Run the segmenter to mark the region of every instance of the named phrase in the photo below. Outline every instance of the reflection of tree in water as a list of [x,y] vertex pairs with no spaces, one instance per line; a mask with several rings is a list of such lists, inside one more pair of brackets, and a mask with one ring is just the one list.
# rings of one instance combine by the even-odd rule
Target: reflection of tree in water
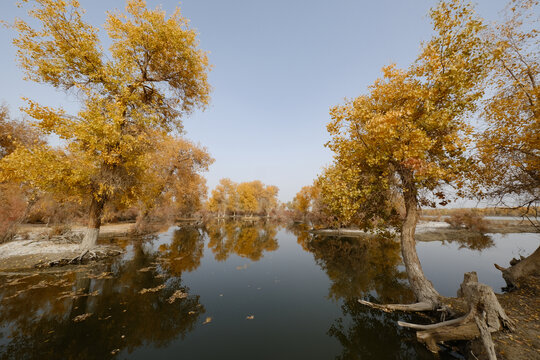
[[[194,328],[195,322],[205,310],[199,303],[199,296],[190,295],[170,303],[168,299],[178,289],[188,294],[189,289],[182,285],[180,277],[172,277],[166,273],[158,274],[155,269],[155,256],[143,253],[139,244],[135,249],[135,257],[129,261],[119,261],[90,270],[94,275],[84,271],[66,273],[62,275],[42,274],[23,280],[18,284],[5,280],[0,288],[0,303],[2,307],[0,314],[0,327],[8,330],[3,334],[5,345],[0,346],[0,358],[5,359],[38,358],[55,359],[83,359],[90,358],[103,359],[111,357],[111,353],[123,350],[131,352],[136,348],[146,344],[159,347],[164,346],[179,336],[183,337]],[[93,314],[79,322],[73,321],[78,315]],[[154,292],[139,293],[142,289],[160,289]]]
[[343,318],[336,319],[328,331],[329,335],[336,338],[343,347],[342,353],[335,358],[342,360],[365,359],[434,359],[433,355],[421,344],[415,338],[415,333],[402,328],[397,325],[397,320],[419,322],[418,319],[413,319],[412,315],[397,313],[386,313],[361,305],[354,298],[346,301],[342,306]]
[[347,299],[364,297],[371,292],[375,291],[379,301],[384,302],[405,302],[413,300],[412,292],[408,289],[407,276],[405,272],[400,270],[398,266],[401,262],[399,243],[391,238],[371,236],[355,237],[356,238],[314,236],[307,242],[307,247],[313,254],[317,263],[327,274],[331,281],[330,296],[335,299],[343,298]]
[[308,224],[302,223],[295,223],[291,225],[287,228],[287,229],[294,234],[297,238],[297,243],[302,246],[304,250],[309,252],[310,251],[309,246],[308,246],[312,236],[311,235],[309,231],[311,228]]
[[231,253],[256,261],[262,258],[265,251],[274,251],[278,249],[277,232],[276,225],[263,222],[251,222],[249,223],[240,221],[216,222],[206,224],[206,228],[209,238],[208,246],[214,254],[216,260],[223,261],[227,259]]
[[390,314],[366,307],[357,302],[357,298],[365,298],[382,303],[393,302],[399,303],[412,301],[414,296],[408,286],[406,273],[401,270],[400,244],[392,238],[376,236],[346,237],[313,236],[297,227],[291,231],[297,234],[298,242],[306,249],[312,253],[317,263],[327,274],[331,282],[329,293],[330,297],[336,300],[343,300],[342,311],[343,315],[336,319],[328,331],[328,335],[337,339],[343,347],[341,353],[336,359],[433,359],[432,355],[414,339],[414,333],[400,328],[397,324],[397,320],[416,320],[405,314]]
[[177,230],[174,232],[172,241],[168,244],[159,245],[160,257],[163,260],[162,267],[172,274],[180,276],[184,271],[192,271],[199,267],[204,251],[204,237],[200,234],[198,229],[189,227]]

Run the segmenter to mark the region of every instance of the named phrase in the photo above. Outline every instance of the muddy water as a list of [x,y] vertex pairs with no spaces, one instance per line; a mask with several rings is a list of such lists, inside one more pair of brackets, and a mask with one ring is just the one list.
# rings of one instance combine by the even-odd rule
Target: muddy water
[[[361,306],[354,300],[360,297],[382,302],[406,302],[412,300],[399,254],[399,246],[393,239],[314,237],[300,228],[286,229],[267,224],[209,224],[205,230],[173,227],[165,233],[144,239],[116,240],[127,251],[122,257],[93,266],[66,268],[38,274],[17,271],[0,275],[0,358],[5,359],[179,359],[434,359],[432,355],[414,340],[414,333],[397,327],[396,320],[421,321],[402,314],[387,314]],[[418,243],[418,249],[426,274],[444,295],[454,295],[464,271],[477,270],[481,280],[499,290],[504,284],[492,262],[505,263],[511,257],[532,252],[538,244],[538,234],[495,234],[483,239],[461,242],[435,241]]]

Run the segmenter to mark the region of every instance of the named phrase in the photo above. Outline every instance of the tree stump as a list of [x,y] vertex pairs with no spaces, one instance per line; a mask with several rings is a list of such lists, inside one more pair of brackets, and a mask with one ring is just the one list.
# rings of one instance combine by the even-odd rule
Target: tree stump
[[540,276],[540,245],[531,255],[525,258],[511,260],[509,269],[495,264],[495,267],[501,271],[509,289],[519,288],[522,282],[529,276]]

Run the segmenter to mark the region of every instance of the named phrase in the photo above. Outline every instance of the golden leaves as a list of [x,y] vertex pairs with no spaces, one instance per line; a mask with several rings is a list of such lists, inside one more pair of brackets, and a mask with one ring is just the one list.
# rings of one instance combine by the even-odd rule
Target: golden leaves
[[[195,31],[188,27],[188,20],[182,17],[179,10],[169,17],[160,9],[147,9],[144,0],[128,0],[125,14],[109,14],[105,28],[111,40],[110,57],[106,58],[103,54],[97,29],[83,20],[84,12],[76,1],[37,0],[28,12],[34,23],[18,19],[14,26],[19,35],[13,42],[18,49],[18,61],[29,79],[66,90],[77,89],[82,107],[76,116],[27,100],[26,113],[36,120],[36,124],[44,133],[57,135],[66,142],[62,149],[53,149],[43,145],[17,149],[2,165],[2,177],[15,178],[41,190],[50,191],[61,197],[106,199],[125,205],[159,195],[165,191],[163,183],[156,180],[165,172],[170,171],[191,184],[188,191],[175,193],[179,199],[186,195],[192,203],[197,202],[206,191],[204,180],[196,173],[207,169],[212,160],[204,149],[166,134],[174,130],[181,130],[181,116],[208,104],[210,88],[207,81],[208,61],[206,54],[199,49]],[[152,168],[154,160],[162,160],[165,155],[177,160],[176,165],[164,165],[159,169]],[[179,165],[178,153],[190,153],[189,166]],[[143,187],[148,181],[158,181],[156,185]]]
[[277,196],[279,190],[277,186],[263,184],[261,181],[257,180],[249,182],[243,182],[238,184],[228,179],[221,179],[220,182],[212,192],[207,204],[209,210],[218,213],[225,215],[225,213],[242,213],[246,215],[251,215],[255,213],[267,215],[278,205]]
[[[430,13],[437,33],[423,48],[418,60],[407,70],[399,69],[392,65],[382,68],[383,76],[375,81],[369,88],[369,93],[331,109],[330,114],[332,119],[327,128],[332,138],[327,145],[334,153],[334,163],[319,179],[323,196],[328,207],[346,223],[361,212],[385,218],[392,213],[390,204],[394,203],[395,189],[411,186],[415,189],[432,190],[443,184],[466,175],[471,163],[465,155],[466,146],[470,141],[471,129],[464,121],[465,116],[475,109],[475,102],[483,94],[482,81],[486,74],[485,67],[486,59],[482,52],[481,23],[475,16],[470,5],[457,0],[442,3]],[[405,184],[405,174],[413,174],[412,184]]]

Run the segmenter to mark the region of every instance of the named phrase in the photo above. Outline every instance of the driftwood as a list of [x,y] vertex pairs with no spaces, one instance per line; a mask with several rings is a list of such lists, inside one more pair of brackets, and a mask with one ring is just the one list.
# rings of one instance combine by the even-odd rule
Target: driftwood
[[[471,272],[464,275],[464,280],[458,291],[458,297],[466,303],[468,308],[466,314],[458,318],[427,325],[416,324],[398,321],[400,326],[417,330],[417,340],[424,343],[429,350],[435,353],[439,351],[438,343],[448,341],[481,339],[490,360],[496,360],[494,345],[490,333],[505,329],[513,330],[513,325],[499,303],[491,287],[478,282],[478,278],[476,272]],[[419,311],[434,310],[430,303],[419,303],[407,305],[398,304],[380,305],[359,299],[362,304],[386,311]],[[449,310],[443,307],[444,312]]]
[[39,268],[60,267],[70,265],[85,264],[89,262],[102,260],[109,257],[113,257],[122,254],[122,250],[108,247],[99,247],[91,250],[89,249],[83,251],[80,255],[72,258],[63,258],[58,260],[52,261],[46,263],[42,263],[35,265],[35,268]]
[[495,267],[502,272],[502,275],[506,282],[509,289],[518,288],[521,286],[522,282],[530,276],[540,276],[540,246],[531,255],[525,258],[521,256],[521,259],[512,259],[510,262],[511,267],[505,268],[495,263]]

